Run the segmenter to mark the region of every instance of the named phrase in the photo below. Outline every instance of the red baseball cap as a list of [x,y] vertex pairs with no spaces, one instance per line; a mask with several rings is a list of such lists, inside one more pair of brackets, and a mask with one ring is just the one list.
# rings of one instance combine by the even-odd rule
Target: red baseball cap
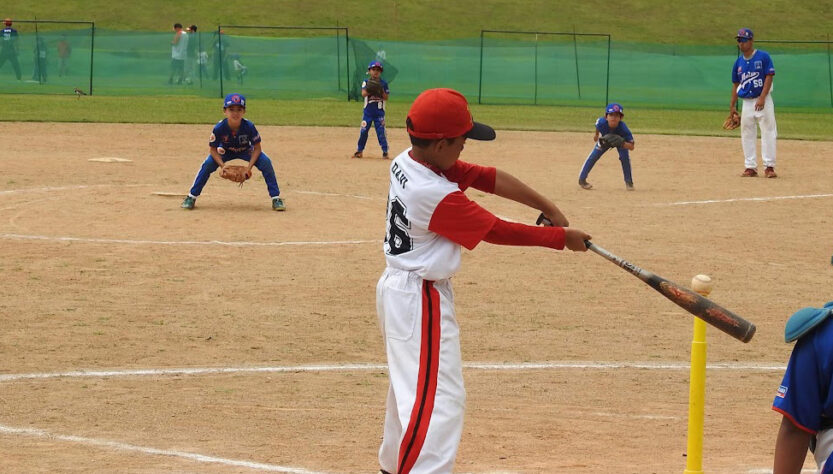
[[473,121],[467,101],[463,95],[452,89],[442,88],[424,90],[414,101],[408,113],[406,122],[408,133],[417,138],[433,140],[447,138],[454,138],[463,136],[477,140],[494,140],[496,136],[495,130],[487,125]]

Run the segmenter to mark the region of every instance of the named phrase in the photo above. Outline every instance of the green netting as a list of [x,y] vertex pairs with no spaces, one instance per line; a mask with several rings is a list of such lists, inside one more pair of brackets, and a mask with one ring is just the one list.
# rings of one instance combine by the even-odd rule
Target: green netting
[[[462,91],[471,101],[492,104],[535,104],[600,106],[607,102],[617,101],[630,106],[725,108],[729,101],[731,69],[738,52],[736,46],[681,46],[615,42],[605,35],[485,32],[482,38],[425,42],[411,42],[348,38],[346,28],[244,27],[224,26],[222,36],[215,27],[190,35],[183,83],[171,82],[171,32],[130,32],[94,29],[89,25],[41,24],[36,35],[34,23],[16,22],[22,81],[17,81],[8,61],[0,67],[0,86],[5,93],[71,93],[75,87],[107,95],[196,95],[215,98],[232,90],[260,98],[316,99],[321,98],[360,99],[359,88],[370,60],[381,60],[385,67],[383,77],[391,84],[391,100],[410,100],[428,87],[449,87]],[[756,46],[771,53],[777,72],[773,92],[777,107],[833,108],[833,69],[829,42],[805,43],[757,41]],[[58,43],[64,39],[73,47],[67,72],[59,76]],[[38,51],[38,37],[46,50],[46,78],[36,75],[34,57]]]
[[[91,74],[91,55],[93,35],[92,23],[62,22],[37,22],[16,21],[12,26],[18,33],[16,40],[0,40],[4,46],[0,46],[0,89],[6,93],[28,93],[71,94],[76,87],[85,91],[89,90]],[[18,80],[14,66],[15,58],[19,67],[20,79]]]
[[609,71],[609,35],[582,35],[549,33],[484,32],[482,40],[482,83],[478,100],[482,103],[568,104],[575,105],[597,105],[607,102]]

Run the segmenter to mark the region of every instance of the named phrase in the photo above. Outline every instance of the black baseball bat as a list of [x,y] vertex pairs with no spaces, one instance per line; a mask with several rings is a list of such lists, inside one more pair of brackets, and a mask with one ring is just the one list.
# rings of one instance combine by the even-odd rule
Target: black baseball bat
[[[587,248],[619,266],[649,285],[668,299],[692,314],[727,334],[745,343],[749,342],[755,334],[756,328],[754,324],[708,299],[690,290],[631,263],[617,256],[597,245],[585,240]],[[542,213],[535,224],[553,225]]]

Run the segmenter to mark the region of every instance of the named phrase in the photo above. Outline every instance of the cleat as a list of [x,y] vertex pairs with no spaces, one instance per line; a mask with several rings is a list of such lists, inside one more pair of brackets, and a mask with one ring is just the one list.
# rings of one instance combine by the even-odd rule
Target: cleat
[[766,167],[765,172],[765,177],[768,178],[777,178],[777,175],[774,169],[774,167]]
[[352,158],[361,158],[363,157],[363,153],[360,151],[356,151],[352,156]]
[[285,211],[286,207],[283,201],[280,197],[276,197],[272,199],[272,209],[276,211]]
[[629,191],[634,191],[635,189],[633,183],[628,182],[627,184],[626,182],[626,189]]
[[748,168],[742,173],[741,177],[757,177],[758,175],[757,170],[753,168]]
[[194,208],[195,204],[195,198],[188,196],[187,195],[181,205],[181,208],[190,210]]
[[382,154],[383,159],[389,159],[389,155],[387,151],[383,152],[383,156]]
[[589,190],[593,188],[593,186],[589,183],[588,182],[583,180],[579,180],[579,186],[584,189],[587,190]]

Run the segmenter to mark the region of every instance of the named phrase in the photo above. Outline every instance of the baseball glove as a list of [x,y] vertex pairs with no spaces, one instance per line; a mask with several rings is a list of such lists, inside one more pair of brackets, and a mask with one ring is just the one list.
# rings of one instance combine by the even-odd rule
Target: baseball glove
[[384,90],[381,81],[377,79],[370,78],[366,80],[365,89],[370,96],[383,97]]
[[624,144],[624,138],[617,134],[612,133],[608,133],[600,138],[599,143],[603,146],[614,148],[618,148]]
[[722,125],[723,129],[728,130],[733,130],[739,127],[741,119],[739,114],[736,110],[732,110],[729,115],[725,120]]
[[242,186],[245,181],[251,177],[251,171],[249,171],[247,166],[239,165],[228,165],[223,167],[220,176],[233,182],[238,183]]

